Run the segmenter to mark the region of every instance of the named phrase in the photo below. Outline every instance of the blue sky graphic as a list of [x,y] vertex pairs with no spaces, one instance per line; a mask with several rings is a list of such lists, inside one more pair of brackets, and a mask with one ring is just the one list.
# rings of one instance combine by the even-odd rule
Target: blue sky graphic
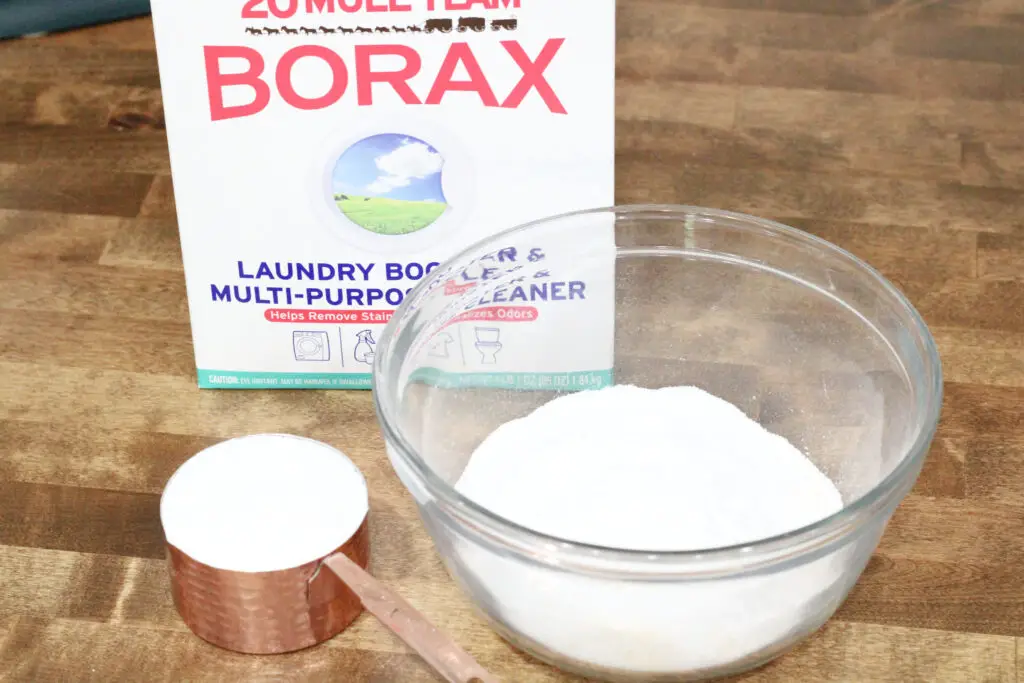
[[338,160],[333,171],[333,193],[340,194],[381,197],[412,201],[430,201],[446,203],[441,181],[443,160],[435,148],[420,139],[405,135],[388,133],[371,136],[357,142],[347,149]]

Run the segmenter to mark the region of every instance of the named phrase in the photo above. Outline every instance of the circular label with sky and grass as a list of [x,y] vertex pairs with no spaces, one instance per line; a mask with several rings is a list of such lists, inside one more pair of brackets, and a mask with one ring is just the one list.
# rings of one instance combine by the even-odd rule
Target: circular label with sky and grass
[[450,208],[443,189],[442,178],[445,162],[438,150],[424,140],[404,134],[380,133],[359,140],[344,150],[334,165],[331,181],[333,200],[338,210],[351,222],[369,232],[384,236],[412,235],[435,223]]

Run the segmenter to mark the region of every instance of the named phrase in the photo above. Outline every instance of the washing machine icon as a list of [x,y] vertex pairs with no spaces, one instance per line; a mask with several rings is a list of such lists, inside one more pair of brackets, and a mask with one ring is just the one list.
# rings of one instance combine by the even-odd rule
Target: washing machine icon
[[330,360],[330,347],[328,334],[323,331],[294,331],[293,336],[293,350],[295,360],[303,362],[321,362]]

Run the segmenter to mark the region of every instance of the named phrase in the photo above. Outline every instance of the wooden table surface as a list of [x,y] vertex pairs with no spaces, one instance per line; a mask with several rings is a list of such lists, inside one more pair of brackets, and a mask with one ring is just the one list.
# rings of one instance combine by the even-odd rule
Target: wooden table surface
[[[744,681],[1024,681],[1024,321],[1024,0],[619,0],[618,201],[698,203],[774,217],[832,240],[872,263],[907,292],[936,334],[948,383],[941,424],[919,484],[897,512],[864,576],[834,619],[807,643]],[[341,637],[310,651],[273,658],[251,658],[216,650],[188,632],[169,601],[157,499],[170,473],[196,450],[224,438],[255,431],[287,431],[329,441],[349,453],[367,475],[372,489],[374,570],[505,680],[532,683],[575,680],[508,648],[478,619],[447,577],[418,519],[412,502],[391,472],[366,392],[215,392],[196,389],[155,53],[148,19],[0,45],[0,681],[166,681],[305,680],[413,683],[435,679],[403,645],[366,615]]]

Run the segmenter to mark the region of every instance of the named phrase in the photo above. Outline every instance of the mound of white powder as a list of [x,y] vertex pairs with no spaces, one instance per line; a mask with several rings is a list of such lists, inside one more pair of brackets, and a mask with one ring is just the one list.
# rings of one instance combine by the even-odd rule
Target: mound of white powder
[[[732,404],[693,386],[650,389],[622,385],[563,396],[495,430],[475,451],[457,484],[458,491],[499,515],[545,534],[588,544],[645,551],[699,550],[747,543],[800,528],[840,510],[843,501],[835,485],[788,441],[765,430]],[[568,574],[519,561],[464,543],[458,549],[464,568],[495,600],[502,619],[551,652],[606,668],[653,672],[694,671],[720,666],[753,655],[777,642],[817,611],[841,575],[833,556],[783,572],[725,581],[680,584],[620,582]]]
[[160,514],[167,541],[194,560],[218,569],[245,572],[266,572],[293,568],[319,559],[339,548],[353,536],[368,514],[368,489],[362,473],[345,455],[326,444],[306,438],[283,434],[256,434],[223,441],[206,448],[185,462],[170,478],[162,494]]

